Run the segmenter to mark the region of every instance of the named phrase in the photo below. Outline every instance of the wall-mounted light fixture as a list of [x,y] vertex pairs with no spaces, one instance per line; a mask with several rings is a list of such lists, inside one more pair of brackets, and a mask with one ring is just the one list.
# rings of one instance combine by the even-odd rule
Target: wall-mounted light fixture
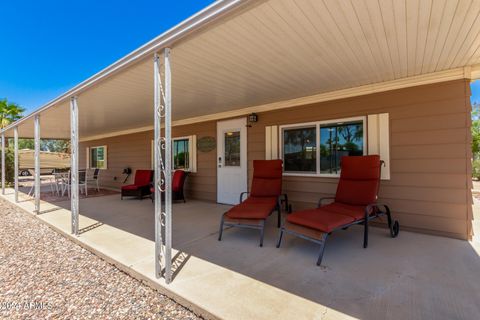
[[258,115],[255,113],[250,113],[252,114],[248,115],[248,122],[247,127],[252,127],[252,123],[256,123],[258,120]]

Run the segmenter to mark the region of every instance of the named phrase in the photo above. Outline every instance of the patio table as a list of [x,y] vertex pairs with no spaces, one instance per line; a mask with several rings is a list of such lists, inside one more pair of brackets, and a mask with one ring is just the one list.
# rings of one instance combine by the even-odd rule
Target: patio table
[[[54,187],[55,184],[55,189],[56,187],[56,183],[54,179],[52,182],[52,177],[50,176],[51,177],[46,177],[40,178],[40,190],[41,188],[42,182],[48,181],[49,182],[51,191],[54,196],[56,193],[56,189],[55,190]],[[35,183],[33,183],[28,193],[28,196],[31,196],[35,191]],[[35,171],[32,170],[33,174],[34,177],[35,175]]]

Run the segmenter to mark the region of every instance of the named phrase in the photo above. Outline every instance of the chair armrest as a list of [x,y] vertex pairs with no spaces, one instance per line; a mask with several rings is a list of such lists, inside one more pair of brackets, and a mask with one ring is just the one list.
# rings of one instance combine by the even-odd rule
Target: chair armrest
[[240,200],[239,198],[241,204],[243,201],[243,197],[246,193],[247,195],[251,193],[249,192],[242,192],[240,195]]
[[318,202],[317,208],[320,208],[322,206],[322,202],[325,200],[335,200],[335,197],[322,197],[324,198],[320,198]]

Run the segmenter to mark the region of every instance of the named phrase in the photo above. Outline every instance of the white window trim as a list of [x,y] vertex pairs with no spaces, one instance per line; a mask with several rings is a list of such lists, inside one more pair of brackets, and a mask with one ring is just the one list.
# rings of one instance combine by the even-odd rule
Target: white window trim
[[[189,142],[189,157],[190,155],[189,164],[189,168],[184,170],[184,171],[193,173],[197,172],[197,168],[196,141],[196,135],[192,135],[188,136],[176,137],[172,138],[172,166],[174,165],[173,160],[173,141],[180,140],[188,140]],[[151,143],[151,164],[152,170],[154,167],[154,140],[152,140]],[[176,169],[171,169],[174,170]]]
[[86,169],[90,169],[90,147],[86,147]]
[[[101,145],[99,146],[94,146],[88,147],[86,148],[87,154],[87,164],[86,168],[89,169],[94,169],[107,170],[108,168],[108,149],[107,145]],[[104,157],[105,167],[103,168],[95,168],[91,167],[91,151],[92,149],[96,149],[98,148],[104,148]]]
[[284,125],[278,126],[279,155],[280,159],[284,160],[283,146],[284,144],[284,135],[283,133],[284,129],[306,128],[315,126],[316,130],[316,138],[317,142],[316,153],[316,172],[283,172],[283,176],[310,177],[315,177],[336,178],[340,177],[340,173],[320,173],[320,126],[326,124],[335,124],[345,122],[362,121],[363,125],[363,155],[366,155],[368,153],[367,146],[367,116],[359,116],[357,117],[353,117],[318,121]]

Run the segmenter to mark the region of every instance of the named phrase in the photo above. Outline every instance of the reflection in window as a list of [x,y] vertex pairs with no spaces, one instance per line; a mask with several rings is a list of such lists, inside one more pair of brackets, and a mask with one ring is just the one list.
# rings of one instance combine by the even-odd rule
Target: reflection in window
[[287,172],[316,172],[316,152],[317,148],[316,143],[316,127],[309,127],[305,128],[300,128],[284,129],[283,134],[283,148],[284,170]]
[[364,143],[363,138],[363,121],[358,121],[356,122],[344,123],[336,124],[320,125],[320,173],[338,174],[340,170],[340,159],[344,156],[358,156],[363,155],[363,147]]
[[90,150],[90,168],[95,169],[106,169],[106,149],[105,145],[100,147],[91,147]]
[[226,132],[224,135],[224,158],[225,166],[240,166],[240,131],[235,131],[233,132]]
[[184,170],[188,170],[189,168],[190,157],[189,152],[189,139],[174,139],[173,144],[173,164],[174,170],[180,169]]

